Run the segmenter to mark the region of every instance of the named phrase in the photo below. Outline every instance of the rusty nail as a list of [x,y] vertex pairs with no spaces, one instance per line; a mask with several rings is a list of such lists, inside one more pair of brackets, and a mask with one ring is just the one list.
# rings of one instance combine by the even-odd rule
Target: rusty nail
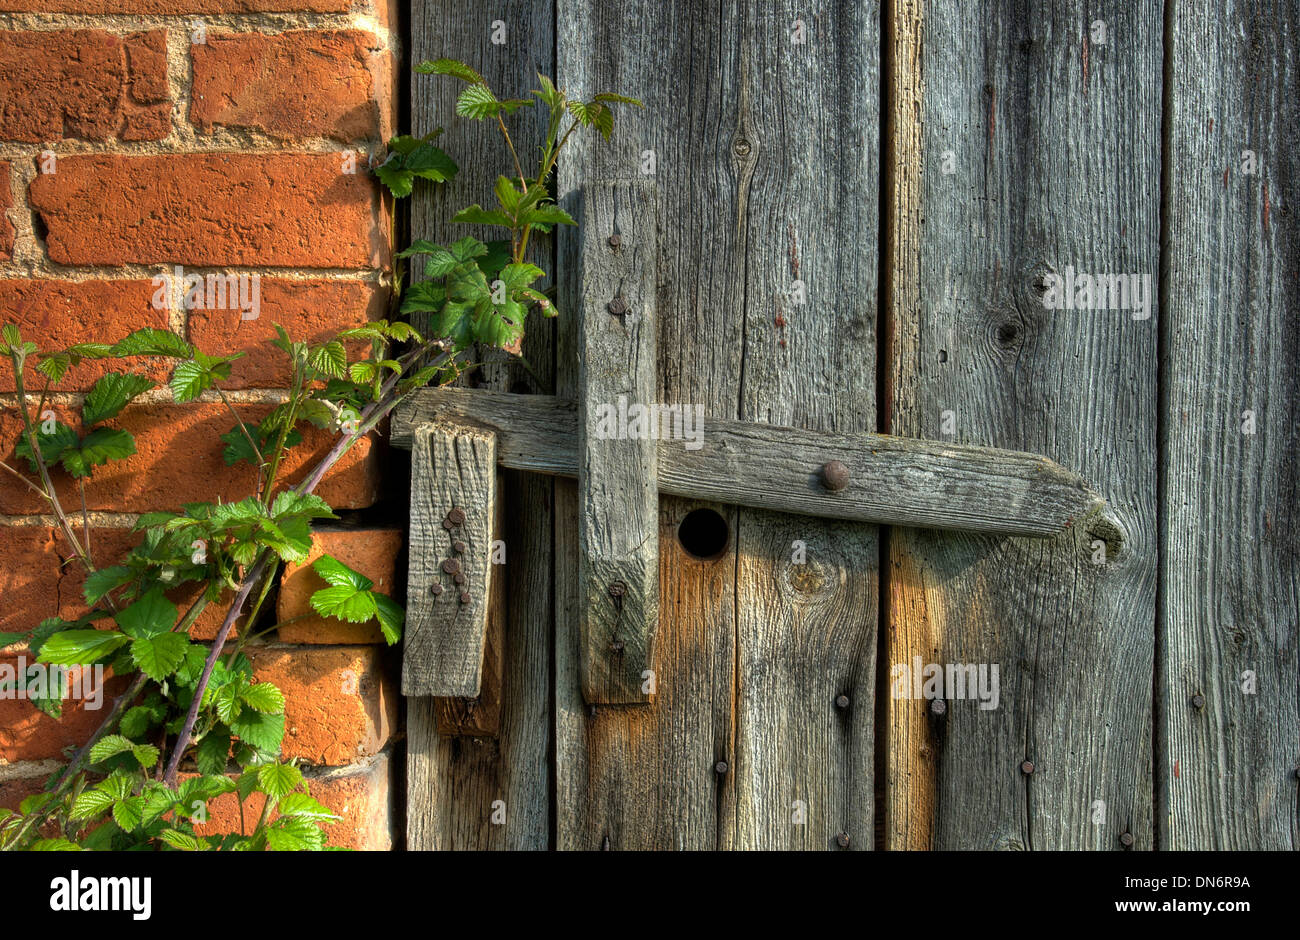
[[845,694],[842,694],[836,697],[835,703],[838,708],[843,709],[848,708],[850,704],[850,700],[849,696]]
[[609,236],[608,243],[610,247],[616,249],[621,246],[621,236],[616,233]]
[[929,708],[931,713],[936,716],[941,716],[945,714],[947,709],[946,702],[944,699],[938,698],[931,700]]
[[472,599],[472,595],[468,592],[464,592],[460,594],[459,599],[461,604],[468,604]]
[[621,652],[624,648],[624,643],[620,640],[616,639],[610,643],[610,650],[616,653]]
[[1024,774],[1029,775],[1034,774],[1035,766],[1032,761],[1026,760],[1020,766],[1020,768]]
[[458,507],[454,507],[448,512],[447,519],[455,526],[460,526],[466,521],[466,515],[464,511]]
[[846,465],[838,460],[833,460],[826,463],[822,468],[821,472],[824,484],[827,489],[833,491],[843,490],[849,483],[849,471]]
[[1134,844],[1135,840],[1134,836],[1129,832],[1125,831],[1119,835],[1119,842],[1126,847],[1130,847]]
[[448,517],[448,519],[443,519],[442,526],[445,530],[450,530],[455,527]]
[[1191,703],[1195,708],[1200,709],[1204,708],[1206,701],[1204,695],[1200,693],[1196,693],[1191,699]]
[[726,761],[718,761],[715,765],[715,772],[720,775],[728,773],[729,766]]
[[836,844],[841,848],[848,848],[851,842],[850,837],[846,832],[839,832],[835,838]]
[[466,579],[464,573],[457,571],[453,576],[453,581],[458,585],[464,584]]
[[465,551],[466,547],[465,543],[460,540],[455,540],[452,544],[453,551],[457,553],[462,553]]
[[612,314],[621,316],[627,312],[627,305],[623,297],[619,295],[609,302],[608,307],[608,311]]
[[455,558],[448,558],[443,561],[440,566],[443,571],[449,574],[455,574],[460,572],[461,568],[459,560]]
[[617,598],[625,595],[627,590],[626,584],[621,581],[615,581],[610,584],[607,589],[609,596]]
[[444,589],[443,585],[435,582],[430,587],[430,593],[435,597],[440,595],[443,593]]

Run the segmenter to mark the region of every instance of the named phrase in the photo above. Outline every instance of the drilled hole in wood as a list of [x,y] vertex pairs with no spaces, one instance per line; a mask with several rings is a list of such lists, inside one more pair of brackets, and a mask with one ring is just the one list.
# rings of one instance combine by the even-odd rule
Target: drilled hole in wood
[[686,553],[692,557],[701,560],[713,560],[721,557],[727,546],[729,538],[729,528],[727,522],[720,513],[711,509],[697,509],[688,513],[682,520],[678,529],[679,542]]

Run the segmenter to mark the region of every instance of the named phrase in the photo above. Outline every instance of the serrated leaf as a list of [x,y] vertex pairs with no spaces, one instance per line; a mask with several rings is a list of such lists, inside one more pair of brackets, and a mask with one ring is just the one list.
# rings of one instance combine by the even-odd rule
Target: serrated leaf
[[83,851],[82,847],[63,837],[41,839],[33,842],[28,851]]
[[177,849],[187,851],[200,851],[206,848],[205,844],[193,836],[175,829],[167,828],[160,833],[160,838],[170,846]]
[[110,372],[97,381],[85,398],[82,411],[83,421],[87,428],[116,416],[133,399],[144,392],[153,388],[155,383],[144,376],[128,373]]
[[414,66],[413,71],[422,74],[430,74],[449,75],[470,83],[483,83],[484,79],[477,71],[461,61],[449,58],[440,58],[433,61],[426,61]]
[[79,794],[72,807],[70,818],[74,820],[83,820],[92,819],[111,807],[114,802],[113,796],[98,789],[88,789]]
[[110,428],[97,428],[81,441],[79,447],[70,447],[61,454],[60,463],[69,474],[76,478],[88,476],[93,468],[104,464],[111,460],[123,459],[136,453],[134,437],[126,430]]
[[303,777],[300,769],[293,765],[281,763],[272,763],[260,766],[257,772],[259,789],[270,797],[278,799],[295,790],[303,783]]
[[261,751],[278,753],[284,732],[284,714],[273,715],[246,708],[230,725],[233,732],[245,743]]
[[261,682],[242,688],[238,693],[241,701],[260,712],[269,713],[280,713],[284,711],[285,699],[281,691],[273,684],[266,682]]
[[521,212],[516,221],[520,225],[531,225],[545,232],[549,232],[555,224],[577,225],[576,221],[565,211],[556,205],[543,205]]
[[133,796],[120,801],[113,805],[112,815],[115,822],[124,832],[131,832],[142,822],[145,800],[143,796]]
[[150,638],[142,638],[134,640],[131,645],[132,658],[137,667],[155,681],[161,681],[174,672],[184,662],[189,641],[184,634],[167,632]]
[[87,604],[92,606],[97,603],[106,595],[134,579],[135,575],[133,569],[118,565],[96,570],[87,577],[83,587],[83,594]]
[[480,120],[495,116],[502,111],[501,105],[488,87],[484,84],[471,84],[462,91],[457,100],[455,108],[457,115],[475,120]]
[[53,635],[42,644],[38,658],[39,662],[57,665],[90,665],[130,642],[130,637],[116,631],[81,629],[63,631]]
[[503,226],[508,228],[513,226],[513,220],[504,213],[496,210],[486,210],[476,204],[458,212],[451,220],[454,223]]
[[334,340],[311,349],[308,359],[309,365],[321,373],[331,377],[340,378],[346,374],[347,362],[347,351],[341,342]]
[[373,585],[372,581],[331,556],[325,555],[313,563],[313,570],[328,584],[335,586],[347,586],[360,591],[369,590]]
[[143,355],[152,356],[162,356],[187,359],[192,357],[194,348],[182,338],[171,331],[154,328],[143,328],[130,334],[112,347],[112,355],[121,356]]
[[213,704],[221,721],[230,726],[239,715],[243,707],[239,700],[240,683],[237,679],[221,687],[215,694]]
[[121,719],[119,727],[124,735],[135,738],[146,734],[155,720],[152,709],[142,706],[134,706],[125,712]]
[[150,638],[169,631],[177,622],[178,608],[164,596],[162,586],[153,588],[128,607],[114,615],[114,619],[124,633],[134,638]]
[[458,171],[458,167],[451,157],[439,148],[424,143],[404,158],[404,168],[416,176],[434,182],[445,182],[454,178]]
[[312,820],[302,816],[290,816],[278,819],[275,824],[267,828],[266,835],[269,848],[276,851],[318,851],[323,848],[324,834]]
[[287,794],[281,799],[276,808],[280,815],[286,817],[300,817],[308,819],[321,821],[342,819],[342,817],[333,812],[306,793],[295,792]]
[[390,646],[395,644],[401,639],[404,620],[404,610],[399,604],[386,595],[375,593],[373,595],[376,605],[376,615],[383,635]]
[[317,591],[310,598],[311,607],[322,615],[356,623],[368,621],[376,616],[377,608],[374,598],[368,591],[359,592],[348,586],[336,586]]
[[[38,425],[36,437],[42,458],[48,468],[56,463],[69,448],[75,448],[81,441],[73,429],[61,422],[56,421],[53,430],[45,435]],[[24,432],[18,439],[15,448],[16,455],[26,458],[34,474],[39,469],[31,449],[28,435]]]
[[143,792],[144,802],[142,809],[142,824],[149,825],[167,812],[171,810],[177,801],[177,794],[160,783],[147,781]]
[[136,743],[119,734],[104,736],[92,746],[87,759],[93,764],[99,763],[118,754],[132,750]]
[[72,358],[66,353],[54,353],[43,358],[36,366],[37,371],[48,377],[51,383],[58,383],[64,376],[70,367]]
[[220,730],[209,731],[196,747],[194,753],[195,762],[200,774],[219,774],[224,773],[228,762],[231,738],[229,734]]
[[385,162],[375,167],[374,172],[376,176],[390,191],[395,198],[403,198],[410,195],[413,189],[414,174],[404,167],[402,157],[398,154],[392,154]]
[[156,765],[158,761],[160,753],[156,746],[149,744],[137,744],[132,749],[132,753],[135,758],[142,768],[147,769]]
[[175,402],[182,403],[193,401],[211,384],[213,377],[211,372],[195,361],[185,360],[176,365],[169,383]]

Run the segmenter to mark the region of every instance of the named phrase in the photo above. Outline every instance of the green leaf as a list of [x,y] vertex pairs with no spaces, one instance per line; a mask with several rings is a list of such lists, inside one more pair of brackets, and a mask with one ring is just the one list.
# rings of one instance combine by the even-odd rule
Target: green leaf
[[212,373],[193,360],[183,360],[174,369],[169,383],[175,402],[182,403],[192,401],[211,385],[213,378]]
[[613,113],[602,101],[594,100],[588,103],[576,101],[569,101],[567,105],[569,111],[579,123],[585,126],[593,126],[608,140],[612,134],[613,124]]
[[71,364],[71,357],[66,353],[53,353],[43,358],[36,366],[37,371],[49,378],[52,384],[58,383],[65,375]]
[[13,644],[26,641],[28,637],[28,633],[18,632],[0,632],[0,648],[6,647]]
[[260,682],[241,689],[238,694],[241,701],[257,711],[267,713],[280,713],[284,711],[285,701],[283,694],[275,685],[267,682]]
[[82,629],[65,631],[54,634],[42,644],[38,658],[39,662],[58,665],[90,665],[131,641],[130,637],[116,631]]
[[125,566],[117,565],[93,571],[87,578],[83,587],[83,593],[87,604],[93,606],[112,591],[129,583],[135,576],[133,569]]
[[398,253],[396,257],[401,258],[409,258],[419,254],[428,254],[444,250],[439,246],[425,239],[416,239],[409,247]]
[[112,347],[112,354],[118,356],[129,356],[136,355],[159,356],[188,359],[193,356],[194,348],[181,337],[167,330],[152,328],[145,328],[133,332]]
[[522,212],[516,219],[518,225],[532,225],[545,232],[550,231],[555,224],[577,225],[576,221],[565,211],[556,205],[544,205]]
[[373,594],[377,609],[376,613],[382,633],[390,646],[396,644],[401,638],[404,619],[404,611],[402,607],[385,594]]
[[200,851],[206,848],[205,844],[193,836],[175,829],[167,828],[160,833],[160,838],[170,846],[177,849],[187,851]]
[[74,820],[84,820],[94,818],[112,806],[114,802],[113,796],[98,789],[88,789],[79,794],[72,807],[70,818]]
[[458,166],[449,155],[439,148],[427,144],[423,144],[404,158],[405,169],[417,176],[435,182],[445,182],[454,178],[458,171]]
[[130,751],[135,747],[135,743],[122,735],[115,734],[103,737],[93,745],[88,756],[90,764],[97,764],[120,753]]
[[431,62],[427,61],[415,66],[413,70],[421,74],[430,74],[449,75],[470,83],[484,83],[485,81],[481,75],[465,63],[449,58],[441,58]]
[[159,759],[160,753],[159,748],[150,744],[137,744],[132,749],[132,753],[135,758],[142,768],[147,769],[156,765]]
[[115,621],[124,633],[134,638],[150,638],[169,631],[177,622],[178,608],[164,596],[162,587],[158,586],[150,590],[138,600],[114,616]]
[[242,707],[239,699],[240,681],[233,681],[221,687],[214,696],[213,703],[219,718],[228,725],[232,724],[240,714]]
[[184,662],[190,642],[184,634],[167,632],[150,638],[140,638],[133,641],[131,645],[132,658],[137,667],[155,681],[161,681],[174,672]]
[[285,718],[283,714],[272,715],[245,708],[237,719],[230,723],[231,729],[243,742],[259,750],[274,753],[278,752],[283,738]]
[[501,211],[487,210],[476,204],[462,210],[453,217],[451,221],[455,223],[504,226],[509,228],[513,226],[513,220]]
[[23,343],[19,329],[14,323],[6,323],[0,333],[9,348],[14,348],[21,347]]
[[639,108],[644,108],[643,102],[638,99],[612,93],[602,93],[594,96],[593,101],[596,102],[631,104]]
[[307,819],[323,821],[341,819],[342,817],[333,812],[306,793],[293,792],[283,796],[276,808],[281,816],[290,817],[301,817]]
[[153,388],[156,384],[143,376],[130,373],[110,372],[97,381],[85,398],[82,411],[83,421],[87,428],[116,416],[133,399],[144,392]]
[[167,812],[171,810],[178,800],[177,794],[162,784],[154,781],[146,781],[143,794],[144,800],[142,811],[142,824],[147,825],[152,823]]
[[346,374],[347,362],[347,354],[346,350],[341,342],[334,340],[311,349],[308,361],[310,366],[319,372],[331,377],[341,378]]
[[119,727],[123,734],[133,738],[137,738],[147,733],[150,727],[157,723],[157,718],[153,709],[143,706],[134,706],[125,712],[121,719]]
[[403,198],[410,195],[413,190],[414,174],[404,167],[402,157],[398,154],[392,154],[385,162],[375,167],[374,172],[376,176],[390,191],[395,198]]
[[318,851],[323,848],[324,834],[314,822],[302,816],[292,816],[279,818],[274,825],[266,829],[267,846],[276,851]]
[[117,825],[125,832],[131,832],[142,822],[146,799],[142,796],[133,796],[115,803],[112,812],[113,818]]
[[[56,421],[53,430],[48,434],[42,432],[43,423],[37,427],[36,437],[41,456],[47,467],[53,465],[70,448],[74,448],[79,444],[80,440],[76,432],[66,425]],[[39,469],[30,446],[29,436],[25,432],[19,436],[15,449],[16,455],[26,458],[34,474]]]
[[56,837],[37,840],[29,847],[29,851],[82,851],[82,848],[64,837]]
[[461,92],[457,100],[455,108],[457,115],[475,120],[481,120],[485,118],[494,117],[502,110],[499,102],[489,88],[484,84],[471,84]]
[[301,771],[297,767],[290,764],[272,763],[260,766],[257,772],[259,789],[270,797],[278,799],[295,790],[303,783],[303,777]]
[[313,563],[313,569],[327,583],[333,586],[347,586],[357,590],[369,590],[373,585],[372,581],[331,556],[325,555]]
[[209,731],[195,748],[194,759],[200,773],[205,775],[224,773],[228,762],[231,738],[228,733],[219,730]]
[[310,598],[311,605],[320,615],[332,617],[350,622],[365,622],[375,617],[377,613],[377,607],[373,595],[367,591],[359,592],[349,586],[338,586],[323,589],[316,592]]
[[121,429],[98,428],[82,440],[78,448],[70,448],[63,453],[60,461],[65,470],[74,477],[78,478],[90,475],[92,468],[106,463],[110,460],[123,459],[136,453],[134,438],[129,432]]

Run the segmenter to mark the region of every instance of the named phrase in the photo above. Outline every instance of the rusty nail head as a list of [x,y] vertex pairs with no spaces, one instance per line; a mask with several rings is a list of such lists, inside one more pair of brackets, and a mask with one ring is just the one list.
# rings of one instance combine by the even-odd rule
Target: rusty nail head
[[841,848],[848,848],[851,842],[850,837],[846,832],[839,832],[835,838],[836,844]]
[[457,571],[453,576],[453,581],[458,585],[463,585],[466,579],[464,573]]
[[1020,766],[1023,773],[1027,775],[1034,774],[1035,766],[1032,761],[1026,760]]
[[455,558],[447,558],[441,564],[441,569],[448,574],[457,574],[461,569],[459,560]]
[[616,653],[621,652],[624,648],[624,643],[620,640],[616,639],[610,643],[610,650]]
[[450,530],[454,528],[453,524],[448,517],[441,522],[443,529]]
[[462,592],[459,596],[460,604],[469,604],[472,599],[471,593],[467,592]]
[[627,305],[623,297],[619,295],[609,302],[608,307],[609,313],[616,315],[624,315],[627,311]]
[[827,489],[833,491],[843,490],[848,484],[850,475],[847,466],[839,460],[831,460],[824,465],[821,472],[824,484]]
[[609,236],[608,243],[610,247],[616,249],[621,246],[621,236],[616,233]]
[[447,519],[455,526],[463,525],[466,519],[466,515],[464,511],[458,507],[453,507],[448,513]]
[[1124,847],[1129,847],[1134,844],[1135,840],[1134,836],[1129,832],[1125,831],[1119,835],[1119,840]]
[[442,594],[444,590],[443,584],[435,582],[430,587],[431,594],[436,597]]
[[845,694],[842,694],[836,697],[835,703],[838,708],[843,709],[848,708],[850,704],[850,700],[849,696]]
[[614,581],[608,587],[608,594],[612,597],[621,597],[625,595],[627,590],[627,587],[625,583],[621,581]]
[[727,773],[729,766],[726,761],[718,761],[715,765],[715,772],[721,775]]
[[465,551],[466,547],[465,543],[460,540],[455,540],[452,545],[453,552],[462,553]]
[[1196,693],[1191,699],[1191,703],[1195,708],[1200,709],[1204,708],[1206,701],[1204,695],[1200,693]]
[[941,716],[945,714],[947,709],[946,702],[944,699],[938,698],[931,700],[929,708],[932,714],[936,716]]

